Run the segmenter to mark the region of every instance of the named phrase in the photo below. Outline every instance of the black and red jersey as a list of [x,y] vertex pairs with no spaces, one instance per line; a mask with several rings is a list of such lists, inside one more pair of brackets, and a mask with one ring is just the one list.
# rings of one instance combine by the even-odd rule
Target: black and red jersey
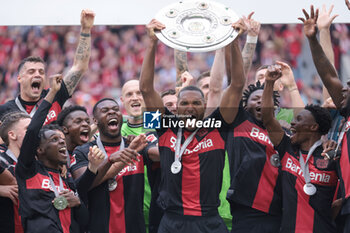
[[[21,223],[20,217],[18,211],[18,203],[17,201],[17,205],[14,205],[11,199],[3,197],[0,197],[0,229],[6,229],[6,233],[19,233],[23,232],[23,229]],[[4,151],[0,153],[0,166],[10,171],[13,176],[15,176],[14,170],[16,163],[16,161],[9,154]]]
[[[337,165],[335,161],[331,160],[325,160],[321,154],[323,150],[322,145],[316,148],[309,160],[308,164],[311,182],[317,189],[316,194],[309,196],[302,190],[305,184],[305,180],[300,166],[299,157],[299,149],[291,144],[290,138],[284,134],[282,141],[276,148],[281,158],[282,174],[283,213],[282,218],[281,232],[294,233],[328,233],[335,232],[335,225],[331,218],[331,205],[333,201],[338,180],[337,169]],[[300,151],[305,161],[308,153],[307,151]]]
[[[225,142],[227,138],[229,127],[222,118],[218,108],[207,118],[211,118],[222,121],[222,125],[220,129],[210,128],[203,128],[198,131],[186,149],[181,159],[182,167],[181,171],[175,175],[171,171],[171,166],[174,160],[178,128],[165,128],[157,129],[159,150],[161,165],[161,175],[160,194],[158,200],[158,204],[167,212],[174,213],[179,215],[202,216],[207,216],[214,215],[218,213],[217,207],[220,205],[219,196],[221,189],[225,156]],[[193,133],[184,129],[181,141],[181,145]],[[166,108],[166,114],[172,115]]]
[[227,148],[230,166],[231,184],[227,194],[227,200],[231,203],[231,207],[235,204],[242,205],[272,215],[280,215],[282,202],[281,199],[281,187],[279,175],[279,168],[272,165],[270,161],[271,156],[277,153],[274,148],[268,136],[267,131],[261,122],[255,119],[251,114],[241,107],[240,107],[234,122],[234,129],[230,133],[227,143]]
[[[135,165],[125,166],[119,173],[116,178],[117,184],[117,188],[113,191],[108,191],[108,183],[107,181],[94,188],[88,192],[88,206],[90,217],[94,221],[89,221],[88,231],[94,233],[105,233],[112,232],[125,233],[138,232],[142,233],[146,232],[143,211],[144,177],[144,160],[143,156],[139,156],[139,161],[135,161]],[[73,152],[76,162],[71,166],[71,170],[74,171],[82,167],[88,167],[88,157],[89,147],[98,144],[94,141],[77,147]],[[120,144],[102,142],[108,156],[119,150]]]
[[[15,168],[15,172],[19,190],[19,210],[22,220],[22,224],[25,232],[59,232],[64,233],[75,232],[79,232],[79,225],[78,221],[84,220],[80,218],[81,211],[84,211],[83,203],[80,207],[68,208],[59,211],[54,207],[52,201],[56,198],[50,183],[50,175],[56,187],[59,188],[59,181],[60,171],[45,167],[40,161],[35,158],[37,148],[39,144],[38,134],[45,120],[47,113],[51,107],[51,104],[43,100],[29,125],[21,147],[20,154]],[[63,178],[64,188],[70,190],[75,191],[74,182],[68,172],[68,178]]]
[[350,196],[350,153],[349,155],[350,147],[350,139],[349,141],[350,133],[350,117],[348,117],[347,120],[344,130],[345,132],[343,138],[341,142],[341,154],[339,162],[339,171],[340,185],[339,190],[342,197],[347,199],[347,200],[341,211],[342,216],[343,215],[350,214],[350,202],[348,201]]
[[[61,87],[61,88],[57,94],[56,95],[53,103],[47,115],[47,117],[44,124],[48,124],[56,120],[59,113],[60,113],[65,102],[69,97],[69,94],[63,81]],[[21,111],[19,107],[16,104],[15,99],[13,99],[0,106],[0,120],[5,114],[16,111]],[[43,99],[47,94],[49,90],[43,90],[41,94],[40,100],[36,102],[27,102],[23,100],[22,100],[20,96],[18,96],[20,103],[26,111],[29,114],[35,106],[40,105]]]

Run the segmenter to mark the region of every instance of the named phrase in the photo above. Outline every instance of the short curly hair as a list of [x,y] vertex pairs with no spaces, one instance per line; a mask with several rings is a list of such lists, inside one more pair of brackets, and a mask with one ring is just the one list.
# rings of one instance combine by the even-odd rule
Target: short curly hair
[[66,120],[69,115],[73,112],[78,111],[82,111],[88,114],[86,108],[82,106],[77,105],[73,105],[65,108],[60,112],[57,118],[56,123],[60,126],[66,126],[67,124]]
[[332,120],[331,116],[328,110],[318,105],[316,105],[310,104],[305,107],[306,110],[310,111],[314,118],[317,124],[319,125],[318,130],[321,135],[327,134],[330,128],[331,128]]
[[[244,92],[242,98],[242,105],[245,109],[248,103],[248,100],[251,94],[256,91],[259,90],[264,90],[265,85],[260,83],[260,81],[258,81],[254,84],[250,84]],[[273,93],[274,105],[278,107],[279,105],[279,95],[277,91],[274,91]]]

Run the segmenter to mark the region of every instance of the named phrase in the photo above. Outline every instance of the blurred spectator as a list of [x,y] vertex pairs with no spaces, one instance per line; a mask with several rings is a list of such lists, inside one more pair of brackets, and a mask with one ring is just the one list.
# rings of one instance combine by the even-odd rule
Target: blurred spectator
[[[128,80],[139,78],[145,47],[146,38],[144,26],[95,26],[92,33],[93,47],[91,53],[90,67],[84,79],[80,83],[70,103],[84,105],[91,113],[91,107],[99,99],[107,96],[111,96],[119,100],[122,85]],[[73,63],[74,53],[78,40],[79,26],[56,26],[14,27],[0,26],[0,105],[8,99],[14,98],[18,91],[16,79],[17,75],[16,69],[22,58],[31,55],[39,55],[47,61],[47,76],[64,71]],[[247,78],[251,80],[256,68],[265,64],[271,64],[278,60],[283,60],[290,64],[295,74],[302,76],[297,60],[301,56],[305,40],[302,33],[301,25],[281,25],[263,25],[260,31],[256,53],[253,63],[252,72],[248,73]],[[166,89],[174,88],[176,77],[176,71],[174,65],[173,50],[159,42],[157,51],[155,81],[156,89],[160,92]],[[350,75],[350,69],[347,65],[350,61],[350,47],[349,26],[344,24],[336,24],[331,27],[335,54],[335,67],[340,70],[341,77],[346,80]],[[296,76],[300,83],[300,90],[306,103],[318,103],[322,100],[318,76],[305,77],[305,73],[303,77]],[[214,53],[194,53],[188,54],[188,66],[191,73],[196,77],[201,73],[210,69],[213,61]],[[311,60],[306,65],[314,69]],[[282,106],[287,105],[290,100],[286,99]]]

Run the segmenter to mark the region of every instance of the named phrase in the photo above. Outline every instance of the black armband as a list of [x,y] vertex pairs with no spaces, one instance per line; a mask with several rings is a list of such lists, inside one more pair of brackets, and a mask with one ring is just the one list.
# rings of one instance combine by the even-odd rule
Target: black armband
[[92,35],[89,33],[80,33],[80,36],[85,37],[90,37]]

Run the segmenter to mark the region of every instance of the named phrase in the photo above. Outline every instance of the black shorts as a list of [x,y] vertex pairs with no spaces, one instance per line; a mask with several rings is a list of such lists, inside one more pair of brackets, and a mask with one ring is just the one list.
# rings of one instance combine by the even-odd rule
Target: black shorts
[[337,217],[336,222],[337,233],[349,233],[350,231],[350,214],[345,214],[347,215],[342,215]]
[[158,231],[158,233],[177,233],[175,232],[184,233],[227,233],[229,232],[223,220],[218,214],[213,216],[185,216],[169,213],[165,213],[161,221]]
[[245,206],[239,205],[235,205],[234,209],[231,209],[232,217],[232,229],[231,233],[276,233],[280,232],[281,220],[281,216],[276,216],[270,215],[260,211]]

